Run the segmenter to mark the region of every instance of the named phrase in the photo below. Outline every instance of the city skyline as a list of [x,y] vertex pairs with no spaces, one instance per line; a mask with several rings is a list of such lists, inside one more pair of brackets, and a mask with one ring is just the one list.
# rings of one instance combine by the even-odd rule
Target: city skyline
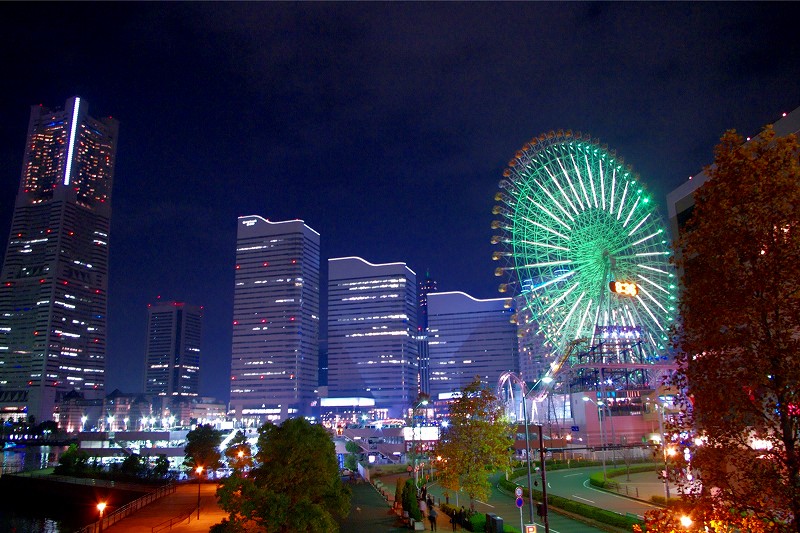
[[[271,220],[302,219],[319,232],[323,271],[328,258],[356,255],[378,263],[404,261],[416,272],[430,272],[442,291],[464,291],[477,298],[499,297],[490,246],[493,197],[507,161],[534,135],[563,128],[587,132],[624,156],[659,200],[711,160],[713,146],[728,127],[749,136],[798,105],[799,44],[790,38],[776,47],[774,37],[794,35],[790,4],[554,4],[546,3],[414,4],[88,4],[3,5],[3,49],[17,51],[5,61],[14,81],[3,88],[3,119],[0,130],[0,237],[7,239],[24,150],[26,117],[32,104],[57,105],[78,94],[97,116],[112,114],[121,122],[110,247],[108,389],[135,390],[140,386],[146,317],[143,305],[158,296],[205,306],[201,393],[226,398],[231,344],[236,217],[256,212]],[[64,29],[89,26],[93,32],[73,31],[68,44],[59,37]]]

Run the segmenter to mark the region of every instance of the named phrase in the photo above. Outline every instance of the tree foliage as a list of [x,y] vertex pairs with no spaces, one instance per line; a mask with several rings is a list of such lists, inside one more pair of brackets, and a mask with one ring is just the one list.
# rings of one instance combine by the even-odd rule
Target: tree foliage
[[195,468],[201,466],[206,470],[214,470],[219,468],[221,455],[219,448],[222,441],[222,433],[211,426],[207,424],[198,426],[187,434],[187,443],[184,449],[185,457],[184,463],[191,468]]
[[225,451],[225,455],[229,465],[235,470],[242,471],[251,468],[253,464],[252,449],[244,433],[240,429],[234,436],[229,443]]
[[246,479],[237,472],[223,483],[217,494],[222,507],[230,517],[217,531],[304,532],[332,532],[338,530],[337,518],[349,513],[350,493],[340,480],[333,441],[324,429],[301,418],[287,420],[278,426],[268,423],[259,429],[257,463]]
[[[745,522],[761,524],[765,531],[800,531],[800,311],[800,170],[796,137],[777,137],[770,126],[748,144],[733,131],[725,133],[716,149],[714,165],[706,169],[710,179],[695,193],[695,208],[677,247],[683,252],[678,262],[684,271],[680,306],[682,325],[678,338],[680,368],[675,383],[687,392],[675,433],[689,450],[692,472],[699,473],[703,488],[692,505],[702,512],[706,525],[715,520],[719,528],[731,523],[745,529]],[[695,446],[692,431],[706,442]]]
[[481,381],[477,378],[462,390],[460,396],[449,405],[449,425],[443,432],[436,450],[438,475],[440,484],[449,491],[465,490],[471,499],[486,499],[490,494],[489,474],[497,469],[510,467],[510,449],[513,444],[511,427],[504,417],[504,409],[490,389],[482,386]]

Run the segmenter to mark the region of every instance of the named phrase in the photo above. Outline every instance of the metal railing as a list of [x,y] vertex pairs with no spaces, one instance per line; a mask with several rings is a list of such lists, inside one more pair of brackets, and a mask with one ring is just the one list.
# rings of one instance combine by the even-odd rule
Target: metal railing
[[184,513],[175,517],[169,519],[152,527],[151,529],[151,533],[158,533],[166,529],[172,530],[171,529],[173,525],[177,525],[188,519],[187,523],[191,523],[191,518],[195,511],[194,509],[187,512],[189,513]]
[[118,522],[147,505],[163,497],[176,491],[176,484],[170,483],[151,492],[123,506],[99,520],[80,529],[77,533],[98,533],[104,529]]

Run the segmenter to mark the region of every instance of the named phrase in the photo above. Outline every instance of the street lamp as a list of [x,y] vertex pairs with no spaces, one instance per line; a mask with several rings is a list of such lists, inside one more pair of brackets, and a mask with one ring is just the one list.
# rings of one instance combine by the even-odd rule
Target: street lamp
[[108,431],[113,431],[113,427],[114,417],[113,415],[109,415],[107,418],[108,426]]
[[104,511],[106,507],[107,504],[105,502],[101,502],[97,504],[97,508],[99,512],[99,533],[102,533],[103,527],[103,521]]
[[[527,397],[535,388],[534,386],[522,396],[523,417],[525,428],[526,450],[527,474],[527,479],[529,491],[529,508],[530,522],[534,524],[533,511],[533,492],[531,469],[529,423],[527,413],[526,401]],[[542,518],[544,523],[545,533],[550,533],[549,526],[547,494],[546,472],[545,463],[545,451],[543,443],[543,425],[539,424],[533,424],[538,428],[539,440],[540,465],[542,481],[542,504],[543,514]],[[552,377],[546,376],[539,381],[549,385],[552,381]]]
[[681,526],[685,529],[687,529],[691,526],[693,522],[689,516],[684,515],[680,517],[680,522]]
[[201,475],[203,470],[203,466],[197,466],[196,469],[195,468],[198,478],[198,486],[197,509],[197,518],[199,521],[200,515],[200,487]]
[[88,416],[84,415],[82,416],[81,417],[81,432],[85,431],[85,425],[88,419]]
[[605,482],[607,480],[606,473],[606,461],[605,454],[606,456],[605,443],[605,436],[603,428],[603,413],[604,405],[603,401],[596,402],[587,396],[583,396],[581,401],[587,402],[591,402],[597,407],[599,420],[602,454],[603,478]]
[[412,443],[413,465],[415,486],[418,490],[418,481],[417,458],[416,439],[416,418],[415,414],[417,409],[421,406],[427,406],[428,402],[426,398],[415,403],[412,408]]

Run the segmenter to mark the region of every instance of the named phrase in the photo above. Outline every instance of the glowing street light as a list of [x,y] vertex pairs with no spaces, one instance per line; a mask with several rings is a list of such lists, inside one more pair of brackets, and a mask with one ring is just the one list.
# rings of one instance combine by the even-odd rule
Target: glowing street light
[[103,521],[104,511],[106,507],[106,502],[99,502],[96,506],[99,512],[99,532],[102,533],[103,527]]
[[416,439],[416,419],[415,414],[417,409],[421,406],[427,406],[429,400],[423,399],[415,403],[412,409],[412,443],[413,463],[415,486],[417,488],[419,488],[418,479],[417,458]]
[[85,425],[88,419],[88,416],[84,415],[82,416],[81,417],[81,431],[82,433],[85,429]]
[[680,523],[683,528],[687,529],[691,526],[693,522],[690,517],[684,515],[680,517]]
[[108,429],[109,431],[113,431],[113,427],[114,417],[113,415],[109,415],[107,418],[108,425]]

